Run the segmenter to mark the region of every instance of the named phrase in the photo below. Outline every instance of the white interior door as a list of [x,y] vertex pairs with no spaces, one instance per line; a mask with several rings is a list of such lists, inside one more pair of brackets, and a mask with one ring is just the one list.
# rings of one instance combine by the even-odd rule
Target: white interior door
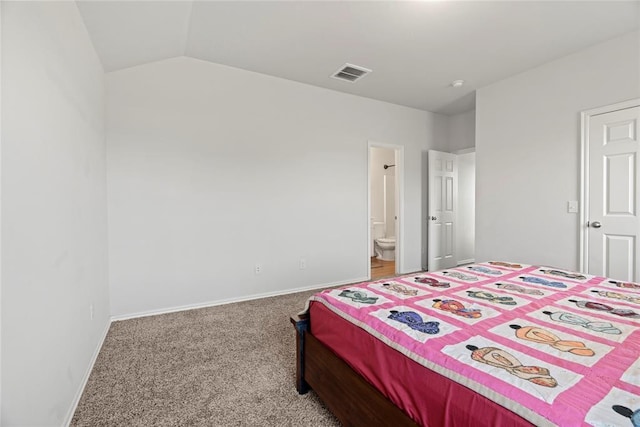
[[430,150],[428,154],[429,205],[428,210],[428,246],[427,250],[428,270],[432,271],[454,267],[457,263],[455,252],[456,225],[457,191],[457,155]]
[[640,123],[640,105],[589,116],[586,124],[588,163],[588,192],[586,248],[587,271],[591,274],[599,275],[625,281],[640,281],[640,140],[638,134],[638,127]]

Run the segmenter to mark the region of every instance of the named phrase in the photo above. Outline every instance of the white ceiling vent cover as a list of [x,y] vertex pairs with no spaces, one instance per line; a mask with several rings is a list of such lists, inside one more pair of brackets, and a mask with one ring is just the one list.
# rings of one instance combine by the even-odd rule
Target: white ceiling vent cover
[[352,83],[360,79],[365,76],[372,71],[372,70],[359,66],[347,63],[330,76],[336,79],[347,81]]

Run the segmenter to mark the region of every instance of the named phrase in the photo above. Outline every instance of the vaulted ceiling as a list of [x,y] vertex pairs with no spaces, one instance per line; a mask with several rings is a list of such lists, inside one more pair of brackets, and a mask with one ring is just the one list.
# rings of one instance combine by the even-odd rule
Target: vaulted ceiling
[[[429,111],[452,114],[474,108],[476,89],[592,45],[640,28],[640,1],[435,1],[427,2],[381,1],[283,1],[76,1],[105,70],[109,72],[177,56],[186,56],[344,92]],[[347,62],[374,70],[355,84],[334,79],[329,76]],[[465,80],[465,86],[453,89],[451,82],[457,79]],[[640,52],[629,52],[640,57]]]

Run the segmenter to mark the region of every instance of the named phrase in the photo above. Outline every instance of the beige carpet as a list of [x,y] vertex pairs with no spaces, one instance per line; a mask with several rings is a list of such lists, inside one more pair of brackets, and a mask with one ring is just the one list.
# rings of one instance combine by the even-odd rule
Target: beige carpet
[[187,425],[210,426],[339,426],[338,422],[319,401],[313,392],[300,396],[295,389],[295,333],[288,316],[301,310],[310,292],[116,322],[112,324],[71,424],[75,426],[170,426]]

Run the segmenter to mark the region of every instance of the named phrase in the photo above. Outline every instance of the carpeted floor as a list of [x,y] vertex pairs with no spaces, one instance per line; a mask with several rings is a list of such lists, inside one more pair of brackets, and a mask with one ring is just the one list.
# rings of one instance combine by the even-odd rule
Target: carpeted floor
[[288,316],[301,310],[311,291],[283,296],[116,322],[111,327],[72,421],[71,426],[168,426],[187,425],[210,426],[339,426],[338,422],[321,403],[313,392],[300,396],[295,389],[295,333]]

